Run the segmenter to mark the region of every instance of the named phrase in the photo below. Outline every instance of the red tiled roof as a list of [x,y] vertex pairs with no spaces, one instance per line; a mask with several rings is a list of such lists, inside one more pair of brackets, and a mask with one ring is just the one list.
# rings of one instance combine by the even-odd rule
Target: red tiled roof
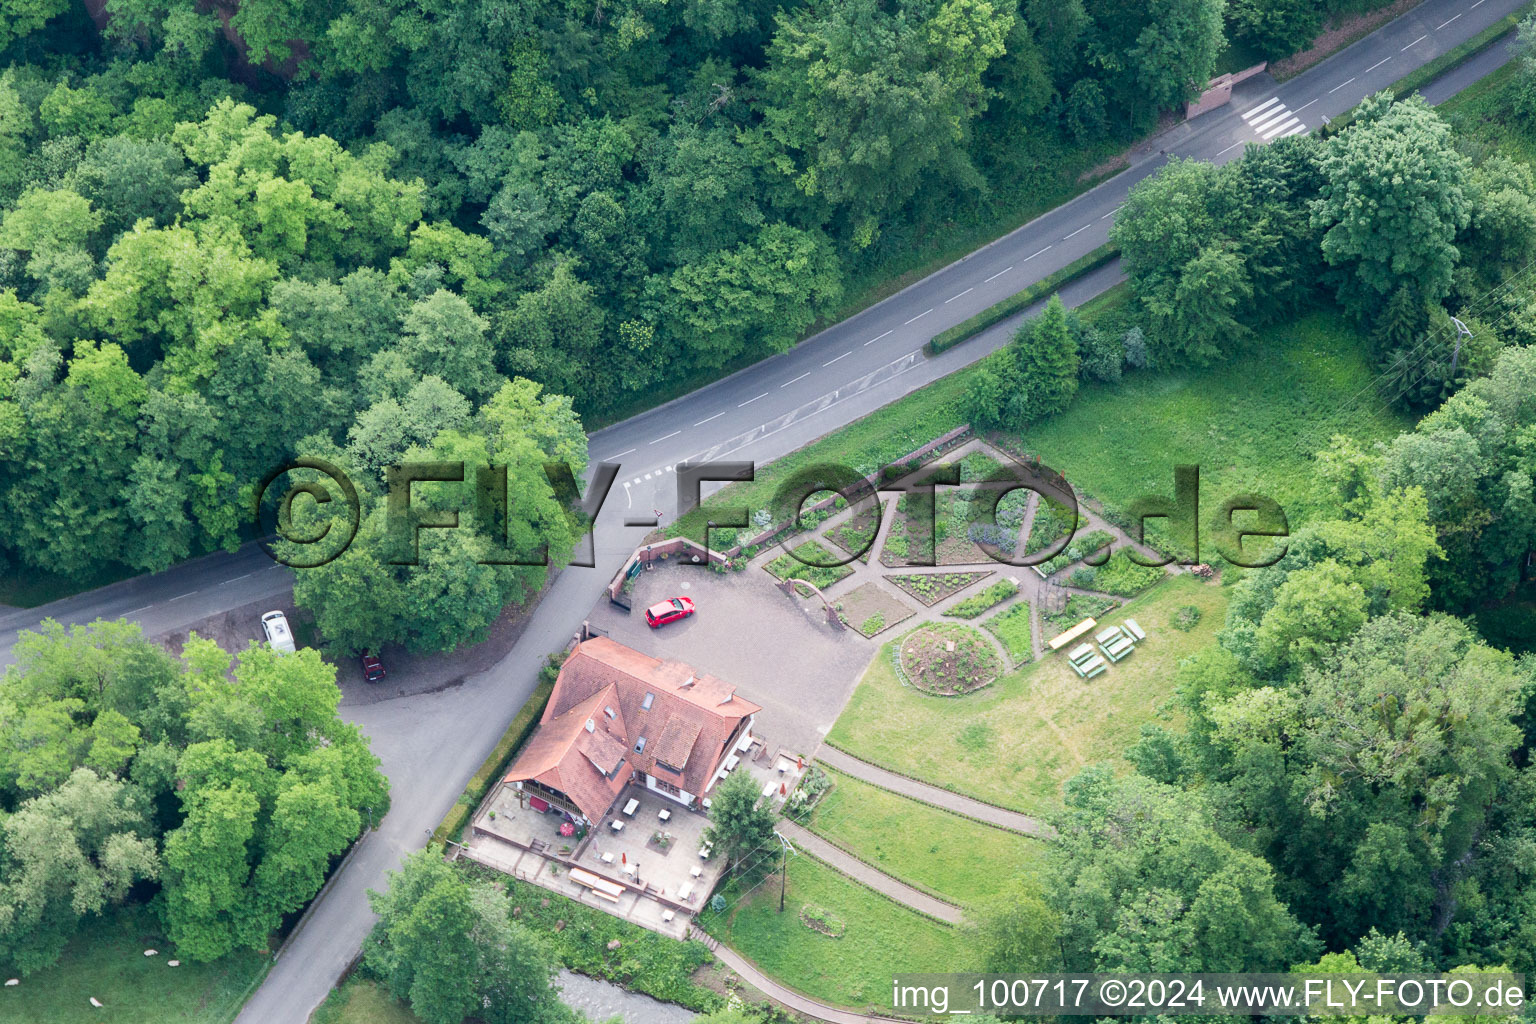
[[[566,794],[589,819],[598,820],[629,777],[626,770],[607,780],[603,775],[621,757],[630,768],[654,775],[658,759],[678,772],[662,767],[660,776],[688,793],[701,794],[726,754],[725,745],[742,720],[762,709],[735,694],[734,686],[682,663],[655,659],[601,636],[579,645],[562,667],[540,725],[506,776],[508,783],[532,778]],[[644,738],[644,750],[633,749]]]

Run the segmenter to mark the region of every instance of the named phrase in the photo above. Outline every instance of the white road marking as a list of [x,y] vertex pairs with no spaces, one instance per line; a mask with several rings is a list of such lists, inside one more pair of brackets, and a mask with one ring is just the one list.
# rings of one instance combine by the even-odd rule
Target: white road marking
[[633,484],[637,485],[641,483],[642,481],[640,477],[636,477],[632,482]]
[[1318,102],[1318,98],[1314,98],[1314,99],[1305,104],[1300,107],[1296,108],[1294,112],[1298,114],[1307,107],[1312,105]]
[[644,480],[648,480],[652,479],[653,474],[648,472],[649,473],[644,474]]
[[1269,129],[1263,133],[1262,138],[1267,141],[1273,138],[1281,132],[1294,126],[1299,123],[1299,119],[1293,116]]
[[975,288],[971,287],[945,300],[945,305],[965,295],[974,290]]
[[758,400],[763,397],[766,397],[768,393],[764,393],[737,405],[738,408],[748,405]]
[[124,613],[124,616],[130,616],[149,609],[153,605],[147,605]]
[[1067,240],[1084,231],[1087,230],[1090,225],[1085,225],[1066,236],[1065,236],[1063,240]]
[[1474,9],[1479,6],[1487,0],[1477,0],[1477,2],[1472,4],[1470,9]]
[[1119,205],[1099,218],[1101,220],[1111,216],[1123,209],[1124,204]]
[[664,468],[666,472],[670,473],[674,471],[674,466],[669,465]]
[[1246,120],[1250,120],[1267,108],[1279,102],[1279,97],[1275,96],[1261,104],[1246,111],[1241,116]]
[[636,451],[636,448],[633,448],[609,457],[606,461],[610,461],[618,459],[625,455],[630,454]]
[[1462,16],[1462,13],[1458,13],[1446,21],[1437,26],[1437,31],[1442,29]]
[[654,444],[664,441],[681,433],[680,429],[667,435],[653,440],[647,443]]
[[711,416],[703,420],[695,422],[694,426],[699,426],[725,415],[724,410]]
[[912,323],[931,312],[932,312],[932,307],[903,323],[907,325]]
[[787,387],[809,376],[811,371],[807,371],[807,372],[781,384],[781,388]]
[[1272,115],[1266,115],[1263,119],[1251,123],[1251,128],[1257,133],[1261,134],[1269,128],[1291,115],[1287,107],[1282,106]]
[[198,592],[194,591],[192,592],[188,592],[171,599],[168,603],[181,600],[194,595]]
[[1392,59],[1390,56],[1366,69],[1364,73],[1368,73],[1383,65]]
[[1340,89],[1356,80],[1355,76],[1341,83],[1328,91],[1330,95]]
[[220,584],[221,586],[230,584],[254,575],[254,573],[246,573],[246,574],[227,580]]
[[1032,259],[1046,251],[1047,251],[1053,247],[1049,245],[1025,258],[1025,262]]
[[824,367],[829,366],[852,354],[852,350],[850,350],[822,364]]
[[1307,129],[1305,124],[1300,124],[1285,133],[1282,137],[1286,137],[1305,133]]
[[1246,144],[1247,140],[1240,140],[1219,151],[1216,155],[1221,155],[1230,150]]
[[1427,34],[1425,34],[1400,49],[1400,52],[1404,52],[1408,49],[1427,39]]
[[893,333],[893,330],[888,330],[882,334],[864,343],[865,346],[872,344]]

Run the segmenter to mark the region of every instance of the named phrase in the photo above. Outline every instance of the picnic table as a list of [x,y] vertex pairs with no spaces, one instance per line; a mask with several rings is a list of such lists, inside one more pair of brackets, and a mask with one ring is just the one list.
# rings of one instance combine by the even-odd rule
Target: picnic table
[[1084,643],[1067,654],[1069,661],[1077,662],[1087,657],[1093,653],[1093,647],[1088,643]]
[[1091,678],[1107,670],[1108,665],[1102,656],[1094,655],[1093,657],[1080,663],[1072,663],[1073,669],[1082,677],[1086,679]]
[[1128,632],[1134,636],[1137,641],[1145,640],[1147,635],[1135,620],[1129,618],[1125,620],[1124,625]]
[[682,901],[688,901],[692,893],[694,883],[690,881],[686,883],[678,890],[677,895],[678,899]]
[[1103,652],[1112,662],[1117,662],[1134,650],[1134,642],[1128,637],[1123,636],[1107,645],[1100,645]]
[[1059,635],[1048,642],[1049,648],[1053,651],[1059,651],[1073,641],[1083,636],[1096,625],[1096,620],[1090,617],[1085,619]]
[[639,805],[639,801],[635,798],[631,798],[624,807],[622,813],[626,816],[632,816]]
[[690,876],[694,878],[699,878],[702,873],[702,867],[697,865],[690,867]]
[[1102,646],[1112,641],[1116,638],[1123,636],[1123,632],[1119,626],[1112,626],[1099,632],[1095,638],[1096,642]]
[[625,822],[615,819],[610,822],[611,829],[615,832],[619,832],[623,830]]

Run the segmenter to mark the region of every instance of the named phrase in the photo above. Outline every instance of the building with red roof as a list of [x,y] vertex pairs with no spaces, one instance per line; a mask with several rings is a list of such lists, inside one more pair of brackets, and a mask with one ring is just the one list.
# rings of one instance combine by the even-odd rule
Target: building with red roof
[[733,754],[751,744],[751,728],[759,706],[736,695],[734,686],[678,661],[655,659],[602,636],[578,644],[561,668],[539,725],[504,778],[504,782],[592,824],[602,818],[628,783],[641,784],[688,807],[705,796],[728,769]]

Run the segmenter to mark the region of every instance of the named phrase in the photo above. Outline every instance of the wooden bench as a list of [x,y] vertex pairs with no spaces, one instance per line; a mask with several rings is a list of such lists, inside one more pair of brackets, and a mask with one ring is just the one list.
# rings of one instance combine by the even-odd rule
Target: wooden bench
[[1048,642],[1048,647],[1053,651],[1059,651],[1070,643],[1084,635],[1096,625],[1096,620],[1088,617]]
[[1101,646],[1111,642],[1123,636],[1123,632],[1119,626],[1112,626],[1096,634],[1095,641]]

